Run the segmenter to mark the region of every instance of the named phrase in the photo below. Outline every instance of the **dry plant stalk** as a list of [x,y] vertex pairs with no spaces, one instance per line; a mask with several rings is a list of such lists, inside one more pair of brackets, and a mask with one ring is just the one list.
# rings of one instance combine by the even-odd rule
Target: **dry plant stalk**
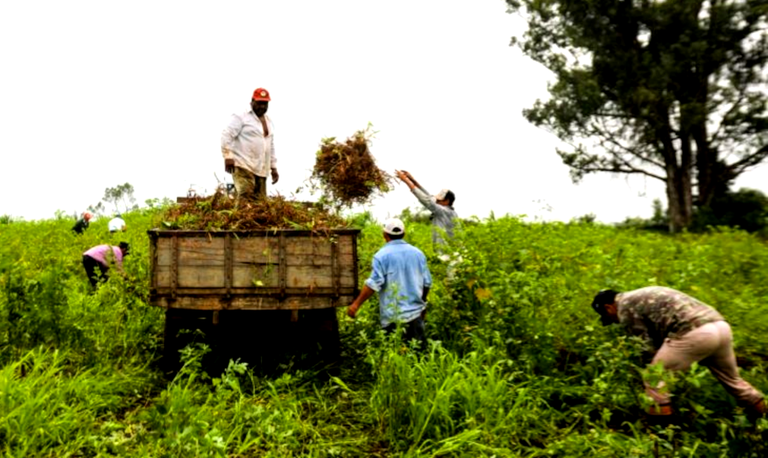
[[291,201],[281,196],[269,197],[256,202],[238,205],[220,186],[212,196],[204,197],[192,197],[185,202],[168,208],[162,215],[161,226],[167,229],[200,230],[214,231],[221,230],[301,229],[322,231],[323,230],[348,227],[348,223],[341,217],[316,203]]
[[392,189],[392,177],[378,167],[370,151],[369,144],[373,134],[369,125],[367,129],[358,131],[344,142],[337,142],[335,137],[323,139],[319,150],[317,154],[311,180],[317,183],[325,199],[339,206],[350,206],[355,203],[360,204],[368,203],[376,192],[382,194]]

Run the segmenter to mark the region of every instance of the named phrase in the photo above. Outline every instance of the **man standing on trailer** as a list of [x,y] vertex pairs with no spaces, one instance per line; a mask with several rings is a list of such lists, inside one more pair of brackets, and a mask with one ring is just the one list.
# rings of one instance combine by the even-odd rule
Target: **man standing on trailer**
[[405,341],[416,340],[422,350],[426,348],[424,325],[427,298],[432,282],[425,255],[417,248],[404,241],[405,231],[404,223],[400,219],[394,218],[387,221],[383,228],[383,234],[386,244],[374,255],[371,274],[359,295],[348,308],[348,315],[354,318],[362,304],[377,291],[379,296],[381,326],[388,333],[395,331],[399,322],[405,328]]
[[[593,300],[592,307],[601,317],[602,325],[621,324],[629,334],[640,337],[645,341],[647,349],[655,352],[651,364],[661,363],[665,370],[680,371],[688,370],[695,361],[707,366],[722,385],[753,417],[766,414],[766,405],[762,394],[740,377],[732,344],[733,339],[730,326],[714,308],[694,298],[674,289],[657,286],[651,286],[627,292],[608,290],[600,291]],[[656,404],[647,412],[652,415],[663,416],[672,416],[671,399],[663,383],[657,386],[646,385],[646,393]]]
[[266,198],[267,175],[271,174],[272,184],[278,183],[279,175],[277,169],[277,161],[274,149],[274,128],[270,118],[266,115],[271,98],[267,90],[263,88],[259,88],[254,91],[250,104],[251,109],[243,113],[232,115],[228,124],[222,132],[221,141],[221,147],[225,162],[225,171],[232,175],[238,199],[238,203],[255,201]]

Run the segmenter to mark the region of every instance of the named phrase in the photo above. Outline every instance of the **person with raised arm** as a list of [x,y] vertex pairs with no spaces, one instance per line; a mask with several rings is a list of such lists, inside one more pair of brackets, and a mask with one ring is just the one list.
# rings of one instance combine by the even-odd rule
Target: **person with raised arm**
[[450,189],[443,189],[433,196],[408,172],[403,170],[396,170],[396,175],[402,182],[406,184],[422,205],[429,211],[433,227],[432,238],[435,245],[439,247],[446,244],[446,240],[443,235],[449,238],[453,238],[455,223],[458,216],[453,206],[455,199],[455,195]]

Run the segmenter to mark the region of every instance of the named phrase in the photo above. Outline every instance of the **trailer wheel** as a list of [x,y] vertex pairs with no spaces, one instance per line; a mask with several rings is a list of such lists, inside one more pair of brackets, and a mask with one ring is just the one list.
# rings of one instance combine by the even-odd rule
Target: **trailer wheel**
[[[201,342],[212,346],[214,340],[212,322],[212,313],[208,311],[177,309],[168,308],[166,312],[164,335],[163,360],[163,367],[165,371],[177,372],[181,367],[181,356],[180,351],[188,345],[195,342]],[[194,331],[201,331],[201,334]]]
[[338,321],[335,307],[326,309],[306,310],[305,323],[312,330],[306,334],[311,335],[315,345],[318,349],[318,354],[321,364],[330,368],[335,368],[338,364],[340,360],[340,342]]

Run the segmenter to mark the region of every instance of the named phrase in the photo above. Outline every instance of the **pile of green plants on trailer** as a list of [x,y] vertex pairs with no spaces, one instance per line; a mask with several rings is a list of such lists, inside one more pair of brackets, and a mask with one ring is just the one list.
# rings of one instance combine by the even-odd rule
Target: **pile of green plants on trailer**
[[[597,290],[608,287],[624,290],[655,284],[677,288],[717,307],[732,324],[742,375],[763,392],[768,392],[768,283],[768,248],[760,239],[740,231],[719,230],[704,234],[674,236],[594,224],[530,223],[511,217],[464,221],[453,243],[455,266],[450,269],[434,255],[429,225],[409,221],[407,240],[427,253],[435,281],[427,314],[428,351],[420,355],[379,331],[376,299],[367,303],[353,322],[339,310],[343,346],[342,365],[338,373],[295,368],[288,362],[278,372],[266,373],[233,360],[223,373],[206,373],[203,358],[208,350],[203,337],[183,351],[184,368],[177,373],[163,373],[159,361],[162,345],[163,313],[148,304],[148,243],[146,231],[160,215],[150,210],[125,213],[128,232],[110,236],[104,220],[96,220],[80,237],[69,231],[74,221],[63,216],[33,223],[12,219],[0,227],[0,449],[5,456],[409,456],[637,456],[765,456],[768,420],[750,421],[703,366],[677,377],[672,386],[678,423],[667,427],[650,424],[643,414],[642,380],[645,372],[637,342],[611,327],[602,328],[588,304]],[[117,276],[91,293],[81,263],[82,253],[93,245],[130,241],[133,253],[125,259],[126,277]],[[353,220],[364,228],[359,240],[361,279],[368,275],[373,254],[383,243],[380,227],[363,214]]]

